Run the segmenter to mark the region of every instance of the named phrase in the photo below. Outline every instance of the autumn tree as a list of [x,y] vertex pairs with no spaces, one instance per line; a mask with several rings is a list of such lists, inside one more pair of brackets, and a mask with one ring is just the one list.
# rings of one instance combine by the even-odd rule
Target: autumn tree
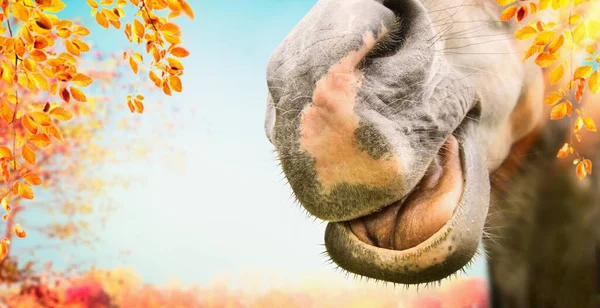
[[[20,238],[26,237],[26,229],[16,219],[19,213],[36,202],[33,186],[40,186],[39,192],[62,198],[58,203],[46,203],[46,207],[58,204],[66,214],[74,212],[85,213],[91,210],[84,205],[78,205],[73,194],[61,192],[67,183],[80,186],[80,190],[92,193],[108,186],[101,182],[77,181],[64,183],[63,178],[81,174],[80,165],[73,163],[72,159],[93,159],[103,152],[94,142],[97,131],[102,128],[102,117],[117,106],[113,101],[103,102],[89,94],[96,81],[113,72],[84,69],[90,49],[88,28],[71,20],[60,19],[60,12],[67,6],[62,0],[0,0],[0,137],[0,175],[5,185],[0,191],[0,202],[6,213],[3,217],[7,225],[4,240],[0,241],[0,256],[5,264],[13,234]],[[183,14],[193,19],[192,9],[185,0],[87,0],[97,23],[104,27],[123,32],[134,50],[122,51],[122,56],[133,73],[142,80],[147,80],[166,95],[182,91],[183,64],[177,59],[188,56],[189,52],[181,45],[181,29],[172,20]],[[58,237],[69,235],[75,228],[86,229],[86,221],[78,221],[44,228],[48,235]],[[144,89],[138,87],[128,94],[125,101],[131,112],[144,113]],[[133,11],[132,17],[126,16],[126,11]]]
[[600,89],[600,72],[598,68],[600,57],[598,46],[600,39],[600,2],[592,0],[496,0],[498,4],[505,7],[500,17],[504,22],[515,19],[520,27],[513,33],[517,39],[532,42],[524,52],[523,61],[531,59],[539,66],[550,70],[550,84],[558,86],[558,90],[548,94],[543,101],[544,105],[553,106],[549,115],[551,120],[569,119],[572,128],[569,141],[558,150],[557,157],[563,159],[571,157],[576,168],[577,176],[581,179],[592,172],[592,162],[581,155],[577,150],[583,140],[581,130],[596,132],[596,126],[591,116],[584,110],[583,103],[584,96],[596,94]]

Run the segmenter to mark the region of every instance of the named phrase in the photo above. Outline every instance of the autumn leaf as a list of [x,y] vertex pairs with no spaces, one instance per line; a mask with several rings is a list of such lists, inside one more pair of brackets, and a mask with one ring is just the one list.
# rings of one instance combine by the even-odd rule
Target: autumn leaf
[[[49,114],[53,117],[61,121],[67,121],[71,119],[72,118],[72,114],[63,108],[61,107],[56,107],[51,110],[50,110]],[[71,90],[72,92],[74,91],[72,90]]]
[[34,194],[32,188],[28,185],[26,183],[18,182],[18,195],[23,198],[26,199],[34,199]]
[[563,118],[567,113],[567,104],[564,102],[553,107],[551,111],[551,116],[549,117],[553,120],[555,120]]
[[583,119],[583,123],[587,130],[591,131],[596,132],[596,127],[594,121],[589,117],[584,117]]
[[559,158],[566,158],[569,154],[569,144],[567,143],[565,143],[562,148],[558,151],[557,156]]
[[551,72],[550,77],[550,82],[552,85],[557,83],[564,75],[564,69],[563,65],[559,65]]
[[588,78],[592,72],[593,68],[592,66],[588,65],[577,68],[575,71],[573,79]]
[[540,67],[545,68],[550,66],[554,63],[557,58],[557,57],[556,53],[552,54],[548,52],[544,52],[544,53],[539,54],[537,58],[535,59],[535,63],[539,65]]
[[75,87],[70,87],[70,91],[72,98],[79,102],[87,102],[87,98],[85,94],[79,89]]
[[578,163],[576,169],[576,173],[579,179],[582,180],[587,174],[586,169],[585,171],[585,166],[583,162],[579,162],[581,163]]
[[574,127],[574,133],[577,133],[583,126],[583,119],[580,117],[578,117],[575,122]]
[[35,164],[36,160],[36,156],[34,152],[25,144],[22,148],[22,156],[25,160],[31,164]]
[[8,147],[4,146],[0,146],[0,158],[5,158],[9,160],[13,160],[13,157],[12,152]]
[[598,70],[595,70],[591,75],[588,81],[588,86],[592,94],[596,94],[600,88],[600,74]]
[[24,175],[23,174],[23,179],[25,179],[25,181],[31,185],[36,186],[42,184],[42,181],[40,177],[39,179],[39,176],[32,172],[31,172]]
[[544,104],[549,105],[554,105],[559,102],[563,99],[563,95],[557,92],[552,92],[548,94],[544,100]]
[[178,46],[179,47],[175,47],[171,48],[169,52],[173,55],[179,58],[183,58],[188,56],[190,53],[185,48]]
[[[20,225],[20,224],[16,223],[14,227],[15,229],[15,234],[20,238],[24,238],[26,237],[26,233]],[[24,183],[23,185],[25,185]]]

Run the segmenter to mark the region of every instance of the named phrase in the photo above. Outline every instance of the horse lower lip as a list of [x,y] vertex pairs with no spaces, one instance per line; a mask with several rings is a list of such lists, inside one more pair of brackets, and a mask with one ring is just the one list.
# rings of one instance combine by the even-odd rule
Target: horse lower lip
[[408,249],[417,245],[429,238],[436,232],[449,220],[461,197],[463,188],[463,177],[460,159],[458,153],[458,142],[454,136],[450,136],[432,162],[427,172],[414,191],[403,199],[387,206],[378,212],[350,221],[349,226],[353,233],[363,242],[383,248],[398,250]]

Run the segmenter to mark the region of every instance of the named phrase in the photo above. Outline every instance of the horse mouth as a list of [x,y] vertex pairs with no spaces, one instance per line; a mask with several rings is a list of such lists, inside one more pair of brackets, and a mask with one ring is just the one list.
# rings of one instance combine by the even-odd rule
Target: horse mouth
[[464,121],[453,135],[449,136],[431,163],[426,173],[412,192],[398,201],[388,205],[371,214],[347,221],[329,223],[325,233],[325,244],[330,258],[341,267],[356,274],[386,281],[409,284],[435,281],[445,278],[458,270],[471,260],[476,251],[481,237],[489,203],[489,196],[483,197],[472,192],[489,191],[489,177],[475,146],[475,123]]
[[445,225],[458,205],[464,188],[464,181],[459,151],[459,145],[455,136],[451,135],[446,141],[430,164],[428,169],[424,176],[411,193],[400,200],[389,205],[372,214],[348,221],[347,225],[357,238],[368,244],[382,248],[394,250],[402,250],[414,247],[428,239]]

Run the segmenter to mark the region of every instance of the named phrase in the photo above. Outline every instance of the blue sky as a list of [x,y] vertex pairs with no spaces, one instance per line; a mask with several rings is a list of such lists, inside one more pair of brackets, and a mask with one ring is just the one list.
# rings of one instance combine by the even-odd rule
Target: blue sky
[[[202,0],[190,1],[197,17],[192,23],[185,18],[178,19],[184,30],[183,41],[192,54],[183,61],[186,71],[183,79],[184,93],[165,99],[165,103],[179,108],[185,115],[171,142],[176,149],[185,153],[186,174],[181,174],[167,169],[161,161],[127,167],[127,172],[146,178],[146,183],[124,192],[117,192],[112,197],[124,204],[124,208],[114,214],[102,236],[107,241],[94,252],[81,249],[74,251],[78,258],[96,260],[98,266],[107,267],[122,265],[133,266],[145,281],[162,284],[174,276],[186,284],[206,284],[223,277],[234,283],[250,274],[273,275],[291,283],[308,275],[316,274],[343,279],[321,255],[325,224],[307,217],[290,197],[290,188],[284,185],[270,145],[264,135],[263,120],[266,97],[265,66],[271,53],[316,1],[312,0]],[[123,34],[91,26],[92,38],[102,50],[119,50],[127,47]],[[59,17],[83,16],[86,25],[92,25],[88,8],[83,0],[66,0],[67,8]],[[121,249],[130,249],[133,253],[125,262],[113,257]],[[484,275],[482,263],[478,262],[472,270],[473,275]],[[152,129],[152,116],[141,117],[145,127]],[[127,142],[128,136],[116,131],[114,135]],[[49,253],[43,258],[58,258],[57,253]],[[189,116],[189,109],[196,109],[197,116]]]

